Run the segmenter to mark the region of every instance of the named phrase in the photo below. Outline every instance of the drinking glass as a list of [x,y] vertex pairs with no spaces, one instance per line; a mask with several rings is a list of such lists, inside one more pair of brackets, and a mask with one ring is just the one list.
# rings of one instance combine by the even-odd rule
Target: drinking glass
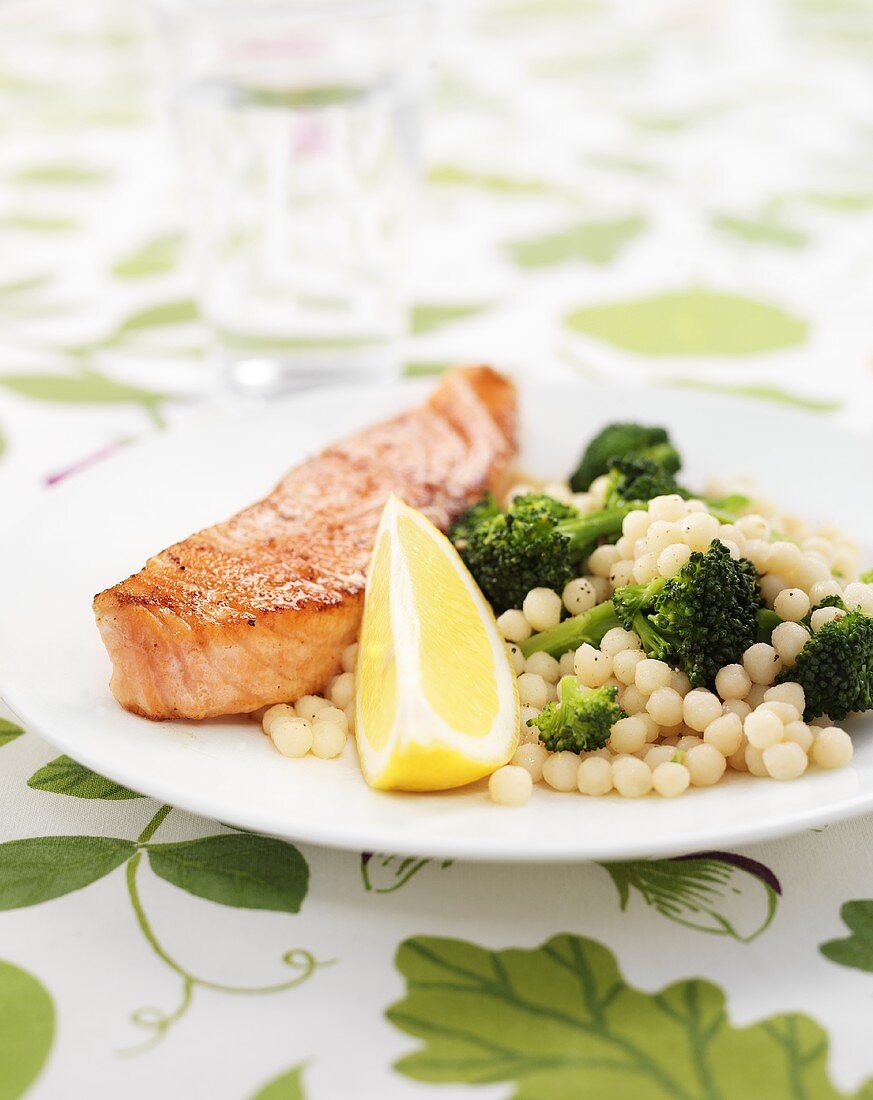
[[159,5],[174,72],[176,117],[186,165],[200,308],[228,382],[237,390],[265,394],[291,387],[391,375],[399,369],[399,343],[406,329],[408,256],[418,174],[422,100],[427,81],[428,0],[166,0]]

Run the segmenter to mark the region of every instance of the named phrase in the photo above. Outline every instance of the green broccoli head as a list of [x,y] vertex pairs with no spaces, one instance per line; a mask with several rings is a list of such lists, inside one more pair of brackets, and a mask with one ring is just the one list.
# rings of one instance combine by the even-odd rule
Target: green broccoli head
[[[833,720],[842,720],[850,713],[870,710],[873,706],[873,619],[858,611],[851,611],[841,618],[827,623],[805,643],[793,667],[784,669],[777,682],[797,682],[803,687],[806,701],[804,717],[807,721],[826,714]],[[825,602],[821,606],[839,606]]]
[[648,655],[684,669],[693,686],[712,687],[719,668],[740,661],[744,651],[758,639],[758,611],[762,604],[755,566],[745,559],[734,560],[725,546],[716,539],[705,553],[695,552],[673,579],[659,578],[647,585],[633,585],[617,590],[612,599],[618,617],[627,628],[636,630]]
[[450,530],[449,535],[486,598],[498,612],[521,605],[528,592],[535,587],[548,587],[560,591],[575,574],[574,559],[570,538],[559,526],[560,522],[580,518],[577,511],[543,494],[529,494],[518,497],[504,513],[491,501],[482,502],[465,512]]
[[581,686],[574,676],[566,676],[560,680],[560,702],[548,704],[537,717],[529,720],[527,725],[538,728],[541,742],[551,751],[569,751],[577,754],[603,747],[609,739],[612,725],[626,715],[616,701],[617,689],[613,686],[606,686],[596,689],[588,689]]
[[677,494],[687,499],[691,494],[677,483],[672,470],[651,458],[640,455],[633,455],[614,460],[609,471],[609,482],[605,503],[606,507],[616,507],[626,504],[635,504],[645,507],[648,502],[657,496]]
[[649,427],[634,423],[614,423],[605,427],[590,441],[569,482],[574,491],[586,491],[597,477],[608,472],[615,460],[635,456],[651,459],[670,473],[676,473],[681,467],[681,457],[670,441],[667,431],[660,427]]

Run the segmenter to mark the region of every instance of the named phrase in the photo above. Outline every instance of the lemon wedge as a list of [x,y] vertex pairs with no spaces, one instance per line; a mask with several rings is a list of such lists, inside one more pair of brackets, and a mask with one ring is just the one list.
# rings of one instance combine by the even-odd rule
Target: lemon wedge
[[368,578],[356,669],[356,735],[361,763],[368,783],[375,788],[414,791],[436,791],[461,786],[487,775],[508,761],[517,747],[519,705],[514,671],[492,612],[450,541],[423,515],[392,494],[383,510]]

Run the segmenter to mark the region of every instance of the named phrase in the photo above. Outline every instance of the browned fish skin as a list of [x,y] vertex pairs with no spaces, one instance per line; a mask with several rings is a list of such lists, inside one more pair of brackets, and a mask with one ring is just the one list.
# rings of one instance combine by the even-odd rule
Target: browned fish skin
[[488,367],[465,367],[449,372],[424,404],[337,444],[290,471],[269,496],[225,521],[189,537],[151,558],[142,571],[98,595],[93,602],[97,623],[113,665],[110,687],[118,702],[129,710],[152,719],[199,718],[246,712],[322,689],[340,667],[341,651],[357,637],[363,602],[365,573],[383,504],[392,490],[443,529],[485,488],[500,489],[516,445],[516,397],[513,383]]

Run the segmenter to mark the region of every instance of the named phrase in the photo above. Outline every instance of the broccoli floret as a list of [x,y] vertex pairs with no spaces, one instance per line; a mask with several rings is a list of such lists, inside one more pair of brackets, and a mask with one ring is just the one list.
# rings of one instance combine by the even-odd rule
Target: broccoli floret
[[628,457],[614,459],[609,471],[609,483],[605,500],[605,507],[615,507],[632,502],[644,507],[647,502],[657,496],[678,494],[687,500],[692,494],[677,483],[672,470],[650,458],[639,455],[633,455]]
[[633,456],[651,459],[670,473],[676,473],[681,467],[681,459],[664,428],[645,426],[633,423],[613,423],[603,428],[588,444],[570,480],[571,488],[577,492],[587,490],[597,477],[608,472],[615,460]]
[[646,585],[631,585],[618,590],[613,597],[615,609],[624,626],[637,632],[648,656],[663,660],[684,670],[693,686],[712,687],[719,668],[740,661],[744,651],[757,640],[758,632],[758,611],[762,605],[755,566],[744,558],[734,562],[724,544],[715,540],[705,553],[695,552],[675,577],[669,580],[659,578]]
[[797,682],[803,687],[806,701],[804,717],[807,721],[826,714],[833,720],[841,720],[851,713],[873,709],[873,619],[858,611],[851,611],[841,618],[827,623],[805,643],[793,667],[783,670],[776,682]]
[[859,581],[863,583],[873,584],[873,568],[872,568],[860,574]]
[[498,612],[521,605],[528,592],[535,587],[546,587],[559,591],[577,574],[577,566],[601,537],[619,537],[623,519],[632,506],[627,504],[597,511],[583,516],[576,510],[544,494],[532,493],[517,497],[506,511],[502,512],[491,503],[481,503],[465,512],[451,529],[449,535],[486,598]]
[[604,746],[609,738],[612,725],[626,715],[616,701],[617,689],[613,686],[590,689],[583,688],[574,676],[566,676],[560,680],[560,702],[548,704],[537,717],[527,721],[528,726],[538,728],[541,742],[552,752],[567,751],[578,753],[595,750]]

